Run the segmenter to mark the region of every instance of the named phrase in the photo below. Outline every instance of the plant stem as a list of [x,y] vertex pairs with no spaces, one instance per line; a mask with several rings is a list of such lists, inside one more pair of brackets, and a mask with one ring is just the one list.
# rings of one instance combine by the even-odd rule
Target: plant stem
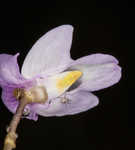
[[26,99],[23,97],[19,100],[19,104],[17,108],[16,112],[13,117],[13,118],[10,123],[8,128],[7,129],[7,134],[5,138],[4,145],[4,146],[3,150],[11,150],[15,148],[16,148],[16,141],[17,137],[16,130],[19,123],[21,119],[21,117],[23,113],[25,107],[28,103]]

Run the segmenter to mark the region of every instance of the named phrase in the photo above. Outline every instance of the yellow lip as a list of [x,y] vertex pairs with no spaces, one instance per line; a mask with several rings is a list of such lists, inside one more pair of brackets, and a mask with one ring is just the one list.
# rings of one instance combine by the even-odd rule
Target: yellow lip
[[66,88],[68,88],[74,83],[82,76],[82,72],[78,71],[71,71],[69,72],[63,77],[57,81],[57,85],[56,85],[59,90],[62,91]]

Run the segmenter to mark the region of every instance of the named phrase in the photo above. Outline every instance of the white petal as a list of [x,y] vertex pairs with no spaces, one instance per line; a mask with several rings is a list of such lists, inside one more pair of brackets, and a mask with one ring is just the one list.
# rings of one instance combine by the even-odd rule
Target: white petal
[[42,37],[37,41],[30,51],[26,57],[22,67],[22,73],[24,77],[29,78],[34,77],[38,75],[44,75],[44,74],[48,75],[52,75],[52,73],[57,73],[64,70],[71,61],[70,55],[70,51],[72,40],[73,27],[70,25],[62,25],[48,32]]
[[97,97],[91,93],[84,91],[79,91],[70,95],[69,93],[67,96],[67,97],[69,100],[70,101],[66,103],[62,103],[60,97],[53,100],[52,101],[47,108],[47,104],[43,105],[42,104],[38,104],[34,105],[33,110],[38,114],[42,116],[58,116],[71,115],[86,111],[98,105],[99,101]]
[[67,89],[81,77],[82,73],[79,71],[66,71],[68,72],[64,72],[51,77],[45,78],[41,79],[43,78],[40,78],[36,79],[37,81],[38,86],[44,86],[46,88],[48,95],[48,99],[51,99],[59,96],[64,93]]
[[109,87],[110,86],[111,86],[119,81],[121,77],[121,69],[117,64],[113,63],[105,63],[107,64],[103,64],[87,65],[76,65],[70,68],[72,70],[80,70],[83,74],[83,75],[78,81],[81,83],[77,90],[82,89],[80,90],[94,91]]

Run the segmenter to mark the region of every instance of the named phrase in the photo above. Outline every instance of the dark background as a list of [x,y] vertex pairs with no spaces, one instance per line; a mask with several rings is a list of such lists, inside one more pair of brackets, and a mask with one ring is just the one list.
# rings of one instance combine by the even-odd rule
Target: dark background
[[[127,102],[128,98],[127,94],[128,88],[126,66],[127,68],[128,57],[131,49],[133,49],[133,39],[131,35],[133,32],[132,27],[135,25],[130,20],[132,17],[134,8],[128,2],[124,2],[119,5],[118,3],[105,3],[101,2],[99,3],[95,2],[85,5],[76,3],[75,6],[73,3],[69,4],[66,0],[64,4],[49,1],[42,7],[36,6],[12,7],[7,8],[7,6],[1,11],[0,16],[0,53],[16,54],[18,51],[20,54],[18,61],[20,66],[21,66],[26,55],[36,40],[49,30],[57,26],[64,24],[70,24],[74,26],[74,33],[73,42],[71,50],[71,54],[74,59],[94,53],[106,53],[115,56],[119,61],[122,68],[122,80],[117,84],[101,91],[93,92],[100,98],[100,104],[96,107],[86,112],[77,115],[59,118],[55,117],[48,118],[42,117],[36,122],[25,119],[21,122],[17,130],[19,137],[17,140],[17,150],[31,149],[34,150],[40,149],[44,150],[48,149],[79,149],[77,148],[96,150],[114,150],[126,148],[128,139],[127,134],[128,123],[127,122]],[[4,138],[6,133],[5,129],[12,117],[12,115],[0,101],[0,148],[1,150]],[[134,123],[133,119],[130,119],[130,127],[134,129]],[[131,113],[133,118],[133,108]]]

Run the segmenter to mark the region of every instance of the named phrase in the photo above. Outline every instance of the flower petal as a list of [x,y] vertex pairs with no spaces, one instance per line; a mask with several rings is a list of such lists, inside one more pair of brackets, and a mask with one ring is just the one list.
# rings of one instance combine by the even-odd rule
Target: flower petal
[[13,95],[14,88],[10,87],[9,89],[9,87],[5,87],[4,89],[3,87],[2,94],[2,98],[3,102],[7,108],[8,108],[10,112],[15,113],[15,112],[17,108],[18,102]]
[[82,57],[73,62],[74,65],[83,64],[89,64],[87,65],[98,64],[111,63],[115,63],[118,64],[118,60],[113,56],[106,54],[97,53],[95,54],[94,54]]
[[106,88],[110,86],[111,86],[119,81],[121,77],[121,68],[117,65],[118,63],[117,59],[112,56],[108,55],[100,54],[96,54],[88,56],[79,59],[72,63],[71,68],[70,66],[68,70],[79,70],[83,73],[82,77],[78,80],[80,83],[80,85],[77,90],[82,89],[80,90],[95,91],[101,89]]
[[40,104],[35,104],[33,108],[36,112],[38,114],[42,116],[60,116],[76,114],[82,112],[86,111],[98,105],[98,101],[99,102],[97,97],[91,93],[84,91],[80,91],[70,94],[69,92],[67,96],[66,94],[66,98],[70,100],[66,102],[68,103],[63,103],[62,100],[62,98],[57,98],[51,101],[51,102],[47,108],[46,106],[47,104],[44,105]]
[[39,75],[39,74],[44,76],[45,75],[50,75],[55,74],[64,70],[71,61],[72,61],[70,57],[70,51],[72,40],[73,27],[70,25],[62,25],[48,32],[42,37],[37,41],[28,54],[25,59],[22,69],[22,73],[24,77],[29,78],[34,77]]
[[[6,107],[13,113],[15,113],[18,105],[18,101],[16,99],[13,94],[14,89],[17,88],[26,88],[24,87],[28,88],[32,86],[35,82],[36,81],[28,80],[24,79],[21,75],[19,71],[19,68],[17,62],[17,58],[18,54],[17,54],[14,56],[5,54],[1,54],[0,57],[0,85],[2,88],[2,100]],[[26,118],[36,120],[37,118],[35,114],[35,117],[33,112],[31,112],[28,117]],[[27,106],[26,106],[27,109],[31,107]]]
[[17,58],[19,54],[16,54],[14,57],[13,55],[1,54],[0,57],[0,85],[3,86],[17,86],[17,85],[21,86],[21,84],[29,83],[32,81],[25,80],[21,75],[19,71],[18,63],[17,62]]

